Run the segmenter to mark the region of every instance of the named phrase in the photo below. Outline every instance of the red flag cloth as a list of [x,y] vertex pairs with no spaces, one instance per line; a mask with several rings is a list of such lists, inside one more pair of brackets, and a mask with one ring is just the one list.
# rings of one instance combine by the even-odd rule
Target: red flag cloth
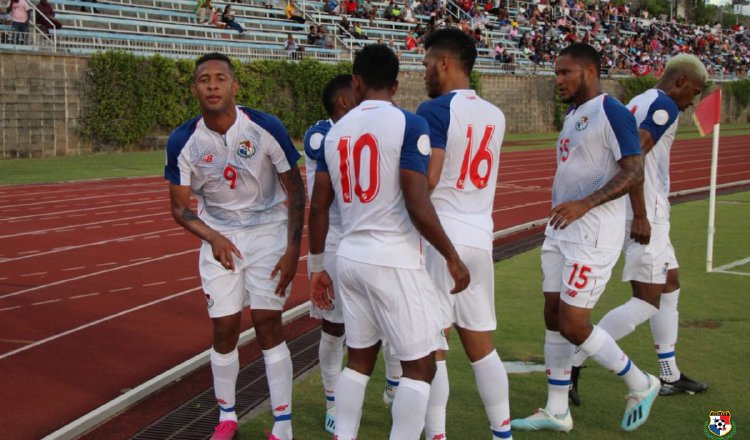
[[693,117],[701,136],[713,133],[714,125],[720,123],[721,105],[721,88],[717,87],[716,89],[700,101],[696,107]]
[[648,75],[652,71],[651,66],[647,65],[636,65],[631,69],[634,75],[639,77],[642,76]]

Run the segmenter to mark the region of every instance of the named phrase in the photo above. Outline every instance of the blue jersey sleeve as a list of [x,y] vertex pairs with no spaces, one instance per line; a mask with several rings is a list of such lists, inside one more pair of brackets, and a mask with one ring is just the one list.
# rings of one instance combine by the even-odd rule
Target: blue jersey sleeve
[[257,124],[273,136],[284,152],[286,158],[289,163],[290,167],[294,167],[301,156],[294,146],[286,129],[282,122],[276,117],[272,115],[248,108],[242,107],[240,108]]
[[679,110],[675,102],[667,95],[660,91],[656,99],[652,102],[644,119],[640,124],[639,129],[643,129],[649,132],[655,144],[659,141],[668,128],[673,124],[679,115]]
[[322,151],[323,139],[330,129],[331,125],[329,121],[318,121],[317,123],[308,128],[303,140],[304,151],[307,157],[314,160],[318,160],[318,156]]
[[610,96],[605,96],[603,107],[608,121],[608,125],[611,127],[616,145],[609,145],[610,148],[619,150],[619,156],[622,157],[641,154],[640,142],[637,129],[635,118],[629,110],[617,100]]
[[401,151],[400,162],[400,168],[419,172],[426,175],[431,150],[429,136],[429,131],[427,121],[423,118],[415,114],[402,110],[405,116],[405,126],[404,139]]
[[178,159],[185,145],[196,129],[200,117],[196,117],[188,121],[177,128],[171,133],[168,139],[166,153],[166,161],[164,173],[164,178],[171,183],[177,185],[181,185],[180,176],[180,172],[178,164]]
[[423,102],[418,108],[416,113],[427,121],[429,127],[431,147],[445,149],[447,145],[448,130],[450,125],[450,104],[452,99],[456,93],[450,93],[428,101]]

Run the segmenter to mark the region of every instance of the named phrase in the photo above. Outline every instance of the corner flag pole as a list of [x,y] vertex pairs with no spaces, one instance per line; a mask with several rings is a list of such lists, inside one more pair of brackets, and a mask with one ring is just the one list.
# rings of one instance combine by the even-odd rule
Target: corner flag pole
[[715,209],[716,197],[717,175],[718,156],[719,136],[720,124],[714,124],[713,135],[712,152],[709,194],[709,204],[707,250],[706,268],[707,272],[712,272],[713,268],[713,249],[715,229]]
[[708,134],[713,132],[713,137],[711,167],[709,194],[709,213],[707,235],[707,249],[706,268],[707,272],[712,272],[713,268],[713,249],[715,230],[715,206],[717,179],[719,136],[721,108],[721,88],[718,87],[702,99],[696,107],[693,117],[701,136]]

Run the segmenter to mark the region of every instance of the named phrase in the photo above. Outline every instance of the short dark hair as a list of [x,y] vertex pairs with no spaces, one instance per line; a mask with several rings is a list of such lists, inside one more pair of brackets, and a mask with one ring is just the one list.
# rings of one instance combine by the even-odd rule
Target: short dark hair
[[397,80],[399,69],[399,61],[395,53],[387,46],[383,44],[371,44],[366,46],[356,54],[353,63],[352,74],[360,76],[365,86],[375,90],[381,90],[391,87]]
[[322,99],[324,108],[329,116],[333,115],[335,108],[335,104],[334,102],[338,93],[343,90],[351,88],[352,80],[352,74],[340,74],[328,81],[323,90]]
[[461,61],[465,74],[470,75],[477,57],[476,43],[468,34],[456,28],[444,28],[429,33],[425,40],[424,45],[426,51],[430,49],[450,52],[457,57]]
[[601,55],[593,46],[583,43],[574,43],[560,51],[559,56],[567,55],[575,59],[584,66],[592,64],[596,67],[597,76],[601,71]]
[[234,67],[229,57],[223,54],[217,52],[214,52],[203,55],[195,62],[195,67],[192,80],[195,81],[195,75],[199,67],[205,62],[213,60],[222,61],[227,64],[232,75],[232,77],[236,77],[235,74]]

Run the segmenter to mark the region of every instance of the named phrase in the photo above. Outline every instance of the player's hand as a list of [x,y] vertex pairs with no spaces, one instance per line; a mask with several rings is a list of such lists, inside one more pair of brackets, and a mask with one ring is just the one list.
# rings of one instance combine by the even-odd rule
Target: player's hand
[[331,278],[326,271],[319,272],[311,272],[310,289],[310,298],[312,303],[317,307],[324,310],[332,310],[334,306],[332,300],[335,296]]
[[227,270],[234,271],[235,267],[233,255],[240,259],[244,258],[239,250],[228,238],[217,232],[208,239],[208,243],[211,245],[214,258]]
[[549,225],[556,229],[564,229],[576,220],[580,218],[588,212],[592,207],[591,203],[586,199],[571,201],[563,203],[554,207],[551,212],[550,215]]
[[466,289],[470,282],[470,273],[468,269],[460,258],[456,258],[454,261],[447,261],[447,264],[450,274],[454,281],[454,288],[449,292],[452,294],[458,293]]
[[279,281],[275,290],[275,294],[278,296],[284,296],[287,288],[296,274],[297,266],[299,259],[299,247],[289,246],[276,265],[271,273],[271,280],[278,274],[280,274]]
[[649,222],[646,216],[635,216],[632,220],[631,226],[630,237],[638,243],[643,245],[647,245],[650,241],[651,231],[651,227]]

